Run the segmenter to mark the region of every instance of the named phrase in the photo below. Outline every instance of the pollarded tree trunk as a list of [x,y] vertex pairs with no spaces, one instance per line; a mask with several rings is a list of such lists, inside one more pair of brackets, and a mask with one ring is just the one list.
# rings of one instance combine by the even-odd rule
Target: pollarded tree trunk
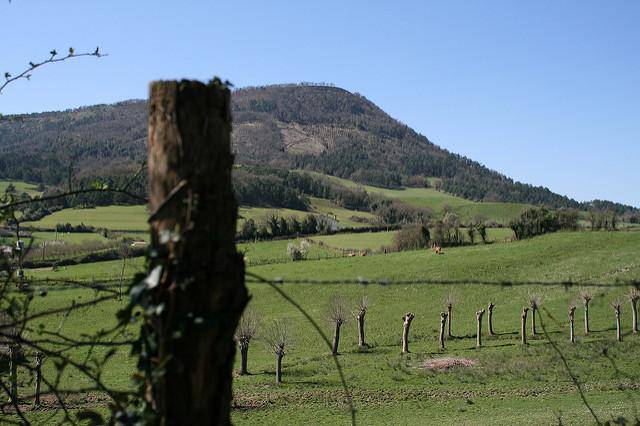
[[447,322],[447,318],[448,314],[445,312],[441,312],[440,324],[439,343],[440,350],[444,351],[445,347],[445,323]]
[[495,305],[491,302],[488,305],[488,323],[489,335],[491,336],[495,336],[495,334],[493,328],[492,320],[493,314],[493,309]]
[[584,335],[588,335],[590,330],[589,327],[589,300],[585,300],[583,303],[584,309]]
[[415,316],[414,314],[409,312],[402,317],[403,321],[402,344],[402,353],[409,353],[409,344],[408,340],[409,330],[411,323]]
[[639,299],[632,299],[630,300],[632,311],[632,333],[634,334],[638,334],[638,325],[637,300]]
[[618,342],[622,342],[621,325],[621,310],[619,305],[614,306],[614,307],[616,322],[616,338]]
[[527,344],[526,335],[526,320],[527,318],[528,308],[524,307],[522,310],[521,317],[521,342],[524,346],[525,345]]
[[574,326],[574,315],[576,307],[574,306],[570,306],[569,309],[569,321],[570,341],[571,343],[575,343]]
[[332,355],[339,355],[338,350],[340,335],[340,330],[341,326],[344,322],[339,320],[335,322],[334,335],[333,340],[332,351]]
[[359,349],[363,349],[367,347],[367,345],[365,341],[365,334],[364,329],[366,310],[364,309],[360,309],[356,317],[357,319],[358,329]]
[[451,303],[447,304],[447,335],[448,339],[453,337],[452,332],[452,328],[451,324],[452,318],[452,304]]
[[476,312],[477,322],[477,333],[476,338],[477,336],[476,346],[481,348],[482,344],[482,318],[485,312],[484,308],[481,310]]
[[276,384],[281,384],[282,378],[281,380],[282,374],[282,359],[285,353],[281,352],[277,352],[276,355]]
[[151,306],[165,306],[159,315],[147,315],[143,331],[154,344],[143,349],[140,361],[146,364],[147,401],[157,415],[159,424],[228,424],[232,394],[232,370],[235,352],[234,332],[248,299],[244,278],[244,263],[234,244],[237,210],[232,184],[230,90],[217,79],[208,84],[192,81],[164,81],[151,83],[149,104],[149,145],[148,156],[151,239],[154,254],[144,296]]
[[242,375],[247,375],[248,373],[248,358],[249,342],[247,341],[240,341],[241,366],[239,374]]
[[537,333],[536,326],[536,321],[537,305],[533,304],[531,307],[531,314],[532,312],[531,319],[531,335],[536,337]]

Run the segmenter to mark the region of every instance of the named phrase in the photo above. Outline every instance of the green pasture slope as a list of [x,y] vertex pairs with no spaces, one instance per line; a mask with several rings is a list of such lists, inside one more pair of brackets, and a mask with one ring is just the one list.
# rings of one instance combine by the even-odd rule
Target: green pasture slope
[[326,199],[310,197],[310,205],[308,211],[304,211],[282,208],[243,207],[240,207],[239,212],[242,221],[244,219],[263,220],[269,213],[276,212],[282,217],[294,216],[301,220],[306,216],[310,214],[321,215],[327,215],[335,219],[340,227],[357,228],[371,225],[368,223],[354,220],[354,218],[359,218],[368,221],[375,221],[375,216],[370,213],[351,210],[335,205]]
[[[381,248],[391,246],[398,231],[382,231],[378,232],[350,233],[316,236],[310,237],[311,241],[321,242],[328,247],[346,250],[363,250],[367,249],[378,252]],[[495,242],[504,242],[512,239],[514,235],[510,228],[487,228],[487,241],[492,243]],[[462,231],[465,241],[469,242],[469,238],[464,228]],[[481,244],[481,238],[476,233],[475,244]]]
[[42,228],[54,229],[57,224],[64,224],[69,223],[73,225],[78,225],[82,223],[88,226],[113,230],[134,231],[144,231],[148,230],[148,222],[147,224],[148,212],[147,207],[142,205],[134,206],[112,206],[98,207],[87,209],[63,209],[34,222],[25,222],[24,225]]
[[20,181],[2,180],[0,178],[0,194],[4,194],[7,187],[11,184],[13,184],[18,194],[26,193],[31,196],[39,195],[42,193],[37,189],[39,185]]
[[472,201],[430,188],[412,188],[390,189],[358,184],[352,181],[318,173],[304,171],[317,176],[325,176],[348,187],[360,187],[370,193],[376,193],[391,198],[396,198],[410,205],[432,209],[435,214],[441,217],[444,213],[444,208],[447,204],[454,212],[458,214],[463,222],[468,222],[478,215],[482,216],[499,224],[508,224],[510,220],[518,217],[523,211],[533,206],[517,203],[487,202],[478,202]]
[[[249,272],[269,278],[283,277],[284,283],[277,287],[298,302],[330,337],[333,328],[325,319],[326,303],[333,294],[343,295],[351,311],[363,294],[369,298],[366,327],[367,341],[373,346],[365,352],[358,352],[355,322],[350,316],[342,331],[339,359],[354,398],[359,424],[558,424],[584,424],[590,421],[588,410],[583,406],[556,352],[542,335],[530,339],[530,345],[521,347],[517,333],[520,311],[530,291],[542,296],[540,319],[582,383],[587,397],[601,421],[622,415],[632,419],[636,414],[640,376],[637,354],[640,349],[640,337],[630,335],[630,311],[625,298],[623,308],[624,342],[614,342],[615,324],[610,302],[617,297],[623,298],[627,288],[592,288],[594,296],[590,310],[592,334],[584,338],[581,325],[582,311],[580,303],[576,315],[577,345],[569,345],[566,315],[568,304],[577,300],[578,288],[530,286],[515,287],[460,285],[456,286],[325,284],[287,284],[287,280],[322,279],[333,280],[366,278],[372,280],[456,279],[519,280],[565,280],[614,282],[618,279],[640,278],[640,232],[584,232],[551,234],[521,242],[449,248],[441,256],[423,250],[363,257],[279,263],[249,268]],[[283,385],[273,386],[274,357],[257,335],[248,354],[251,375],[234,378],[235,402],[232,421],[236,424],[345,424],[349,418],[333,361],[323,343],[303,316],[268,286],[250,282],[251,305],[262,317],[263,330],[275,318],[288,320],[293,344],[284,359]],[[110,325],[122,300],[47,320],[44,328],[55,330],[62,321],[62,329],[72,334],[91,333]],[[484,348],[475,349],[475,312],[491,301],[495,304],[494,327],[499,336],[491,338],[484,334]],[[68,267],[60,278],[86,279],[117,274],[120,261]],[[445,297],[450,292],[455,300],[452,325],[455,338],[447,341],[444,355],[437,350],[437,331]],[[121,351],[104,374],[113,386],[128,387],[135,362]],[[91,290],[53,291],[36,302],[40,307],[65,306],[97,295]],[[477,365],[436,372],[421,368],[425,361],[443,356],[458,357],[476,361]],[[410,355],[400,355],[401,315],[410,311],[417,314],[410,331]],[[87,384],[81,374],[70,372],[63,378],[66,385],[79,388]],[[131,260],[127,275],[143,269],[142,259]],[[79,360],[84,359],[86,349],[78,348],[72,355]],[[30,271],[30,276],[53,276],[51,271]],[[28,378],[21,376],[21,392],[28,393]],[[45,361],[45,374],[53,374],[54,367]]]

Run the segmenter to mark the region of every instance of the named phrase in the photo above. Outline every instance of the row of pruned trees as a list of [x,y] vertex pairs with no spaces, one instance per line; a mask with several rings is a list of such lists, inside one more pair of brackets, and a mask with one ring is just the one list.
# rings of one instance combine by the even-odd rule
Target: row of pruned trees
[[[339,355],[341,329],[350,317],[356,318],[358,331],[358,348],[365,351],[369,346],[365,339],[365,318],[368,306],[368,297],[362,297],[355,308],[351,310],[343,297],[339,295],[332,295],[326,308],[326,319],[332,328],[333,336],[330,353],[334,356]],[[287,321],[279,320],[272,323],[264,332],[262,337],[268,348],[273,351],[276,358],[276,383],[280,384],[282,376],[282,359],[292,343]],[[240,375],[248,374],[248,353],[250,341],[258,334],[260,320],[255,311],[249,309],[243,314],[235,335],[241,355]],[[520,316],[520,338],[523,345],[527,345],[527,335],[538,336],[537,321],[542,300],[538,294],[529,293],[526,306],[522,308]],[[445,351],[445,341],[454,337],[452,332],[453,312],[456,301],[450,292],[445,300],[445,310],[439,314],[439,325],[438,346],[441,351]],[[482,347],[483,321],[486,313],[488,336],[497,336],[493,323],[495,303],[489,302],[486,309],[481,309],[475,312],[476,322],[476,347]],[[402,316],[401,353],[409,353],[409,334],[411,325],[416,316],[413,312],[408,312]],[[638,334],[638,324],[637,303],[640,298],[640,291],[634,288],[627,295],[631,306],[632,314],[632,334]],[[580,292],[584,310],[584,335],[590,334],[589,315],[589,305],[594,296],[587,290]],[[616,341],[622,341],[622,329],[621,320],[622,302],[617,298],[611,304],[616,318]],[[576,343],[575,318],[576,305],[572,303],[568,306],[569,342]],[[530,332],[526,333],[529,318]]]

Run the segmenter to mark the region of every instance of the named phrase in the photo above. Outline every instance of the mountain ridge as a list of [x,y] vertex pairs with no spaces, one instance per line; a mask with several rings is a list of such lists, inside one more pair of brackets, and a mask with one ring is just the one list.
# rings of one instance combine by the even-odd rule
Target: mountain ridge
[[[278,85],[240,88],[232,92],[233,131],[232,138],[237,163],[312,170],[367,184],[384,187],[414,186],[423,184],[426,177],[439,177],[444,191],[476,201],[504,201],[563,207],[583,208],[589,205],[555,193],[547,188],[518,182],[475,161],[442,148],[398,120],[393,118],[364,96],[330,85]],[[146,100],[128,100],[112,104],[95,105],[58,112],[44,112],[5,117],[0,124],[0,177],[55,184],[63,183],[70,172],[83,177],[131,173],[146,156]],[[621,204],[604,202],[607,206],[621,210],[634,208]]]

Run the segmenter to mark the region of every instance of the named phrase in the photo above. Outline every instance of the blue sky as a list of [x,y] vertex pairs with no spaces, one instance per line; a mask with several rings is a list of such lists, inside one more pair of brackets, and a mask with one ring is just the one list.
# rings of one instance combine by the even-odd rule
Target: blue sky
[[149,80],[190,77],[204,80],[217,75],[241,86],[303,81],[328,82],[362,94],[439,145],[469,157],[518,180],[544,186],[580,200],[605,198],[640,206],[640,24],[640,1],[604,1],[385,1],[167,1],[86,1],[15,0],[0,2],[0,71],[18,72],[30,61],[45,57],[49,49],[91,51],[98,45],[111,56],[100,59],[88,58],[39,70],[30,82],[11,84],[0,97],[0,114],[64,109],[84,105],[146,97]]

